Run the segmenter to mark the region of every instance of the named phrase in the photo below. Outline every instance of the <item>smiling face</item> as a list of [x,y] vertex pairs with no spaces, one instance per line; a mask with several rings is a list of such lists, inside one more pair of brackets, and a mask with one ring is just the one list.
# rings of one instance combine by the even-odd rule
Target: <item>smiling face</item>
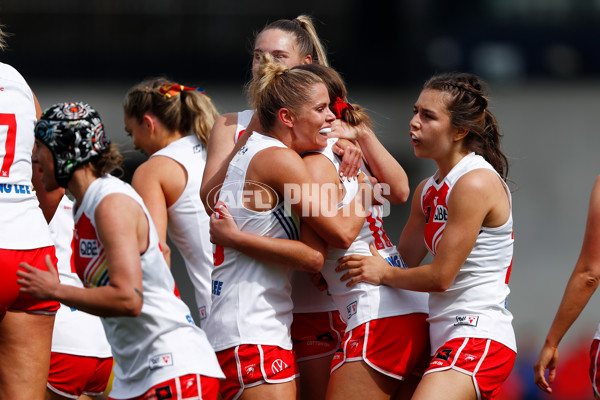
[[298,112],[293,114],[294,149],[299,153],[323,148],[327,146],[327,133],[320,131],[330,127],[335,120],[335,116],[329,108],[329,97],[327,89],[325,85],[321,83],[317,83],[312,86],[308,92],[307,100],[301,107]]
[[253,53],[252,74],[256,77],[260,60],[260,55],[265,52],[273,55],[274,59],[284,64],[290,68],[297,65],[311,63],[313,58],[309,55],[304,56],[299,53],[294,34],[278,29],[269,29],[260,33],[256,39]]
[[36,140],[32,156],[33,168],[36,169],[39,174],[42,184],[47,192],[50,192],[59,188],[60,187],[57,181],[56,182],[54,159],[53,155],[49,148],[44,144],[37,140]]
[[447,108],[447,93],[436,90],[425,89],[421,93],[414,107],[413,111],[414,115],[410,122],[410,129],[411,143],[414,147],[415,155],[420,158],[428,158],[437,160],[445,158],[456,148],[457,140],[462,137],[459,133],[458,129],[451,125],[450,114]]

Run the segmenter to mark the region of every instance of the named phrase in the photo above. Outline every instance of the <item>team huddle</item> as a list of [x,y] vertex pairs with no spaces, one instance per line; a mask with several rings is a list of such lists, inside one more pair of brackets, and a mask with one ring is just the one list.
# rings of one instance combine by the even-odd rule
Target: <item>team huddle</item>
[[[472,73],[438,73],[426,81],[415,103],[407,136],[418,158],[435,160],[438,171],[415,187],[410,204],[410,215],[399,239],[388,237],[383,225],[385,203],[405,204],[411,195],[406,171],[378,140],[366,110],[350,102],[342,77],[332,68],[310,18],[304,15],[292,20],[278,20],[266,26],[255,38],[252,79],[247,88],[250,109],[220,115],[203,89],[160,78],[144,81],[130,89],[123,102],[125,128],[135,147],[150,157],[136,169],[130,185],[114,176],[123,159],[106,134],[99,111],[81,102],[57,103],[43,111],[22,76],[11,66],[0,63],[0,135],[5,137],[0,178],[0,219],[18,228],[0,231],[1,272],[10,289],[2,295],[0,334],[0,399],[94,399],[108,394],[110,399],[494,399],[515,363],[517,347],[507,302],[514,244],[511,194],[507,186],[508,162],[501,149],[498,125],[488,106],[485,83]],[[171,252],[167,237],[181,255],[194,288],[199,322],[180,298],[171,271]],[[541,376],[553,365],[540,361]]]

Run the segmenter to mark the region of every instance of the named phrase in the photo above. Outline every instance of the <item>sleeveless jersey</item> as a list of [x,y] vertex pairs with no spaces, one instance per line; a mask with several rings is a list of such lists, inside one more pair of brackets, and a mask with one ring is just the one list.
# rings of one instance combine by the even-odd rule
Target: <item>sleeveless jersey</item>
[[95,209],[108,194],[119,193],[131,197],[140,205],[149,222],[149,246],[141,256],[143,303],[141,314],[136,317],[107,317],[101,319],[115,359],[114,374],[111,398],[131,398],[142,394],[154,385],[176,377],[192,373],[219,378],[223,377],[214,352],[211,348],[203,331],[195,325],[187,306],[174,295],[174,281],[159,246],[159,240],[150,216],[142,200],[131,186],[112,176],[108,175],[94,181],[88,188],[75,214],[75,259],[77,272],[85,287],[96,287],[109,285],[108,265],[102,242],[98,238],[96,230]]
[[34,143],[34,133],[33,129],[36,121],[36,115],[34,99],[32,92],[22,76],[13,67],[0,62],[0,227],[0,249],[23,250],[44,247],[52,245],[52,241],[48,227],[32,187],[32,151]]
[[[206,332],[215,351],[219,351],[243,344],[273,345],[288,350],[292,348],[290,329],[292,318],[291,286],[289,280],[289,269],[259,261],[233,249],[215,246],[214,269],[212,275],[212,307],[207,324]],[[286,212],[282,201],[273,209],[261,212],[250,210],[243,206],[242,196],[247,196],[245,185],[247,168],[255,155],[262,150],[273,147],[285,148],[285,145],[276,139],[253,132],[248,141],[238,152],[231,161],[220,194],[220,201],[224,202],[241,231],[268,237],[298,240],[299,236],[299,224],[297,216]]]
[[[487,338],[500,342],[516,352],[516,343],[511,323],[512,315],[506,308],[507,297],[509,293],[508,282],[513,254],[512,210],[509,218],[502,226],[491,228],[482,226],[473,248],[451,286],[444,292],[430,293],[429,304],[429,316],[431,348],[432,352],[449,340],[460,337]],[[421,207],[426,217],[425,236],[425,243],[431,253],[435,256],[438,244],[443,234],[448,214],[447,203],[453,187],[461,176],[476,169],[487,169],[495,172],[492,166],[482,157],[471,152],[457,164],[440,183],[436,183],[439,172],[430,178],[424,186],[421,199]],[[511,198],[509,189],[502,180],[510,203]]]
[[237,113],[237,123],[236,130],[234,138],[234,142],[237,143],[237,142],[249,124],[254,114],[254,110],[245,110]]
[[[113,356],[99,317],[95,316],[61,304],[55,318],[52,340],[52,352],[91,357],[105,358]],[[78,287],[84,287],[75,271],[73,248],[73,232],[74,228],[73,215],[73,202],[65,195],[61,200],[49,225],[58,260],[57,267],[61,283]]]
[[[391,266],[403,268],[407,268],[396,248],[388,238],[383,228],[382,213],[384,208],[380,205],[372,205],[368,211],[368,215],[357,237],[348,249],[341,249],[330,247],[327,256],[322,272],[327,282],[329,291],[342,317],[347,324],[346,332],[356,327],[371,320],[388,317],[416,313],[427,313],[427,294],[389,287],[384,285],[378,286],[365,283],[360,283],[350,288],[346,287],[346,282],[339,281],[344,272],[336,272],[335,269],[338,265],[338,259],[344,256],[353,254],[366,255],[371,255],[369,244],[374,243],[378,251]],[[344,180],[345,197],[338,205],[338,209],[350,203],[358,191],[358,182],[354,180],[350,181]],[[331,147],[334,141],[330,141],[329,145],[321,153],[331,161],[338,172],[341,164],[340,158],[332,152]],[[367,167],[363,165],[362,171],[368,173]]]
[[177,201],[168,208],[168,235],[177,248],[184,260],[189,277],[194,287],[195,298],[201,321],[205,320],[210,309],[211,298],[210,285],[211,280],[210,276],[213,267],[212,252],[212,243],[210,242],[209,225],[210,218],[206,212],[199,196],[199,192],[206,161],[206,150],[195,135],[189,135],[170,144],[152,155],[169,157],[177,162],[185,168],[187,175],[187,181],[185,189]]

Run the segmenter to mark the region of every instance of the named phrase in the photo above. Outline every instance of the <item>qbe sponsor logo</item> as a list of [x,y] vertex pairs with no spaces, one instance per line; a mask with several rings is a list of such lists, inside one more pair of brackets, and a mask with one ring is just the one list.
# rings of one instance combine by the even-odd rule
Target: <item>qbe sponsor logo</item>
[[98,242],[97,240],[89,239],[81,239],[80,242],[79,247],[79,251],[80,257],[83,257],[90,258],[98,255]]
[[434,215],[433,221],[436,222],[446,222],[448,217],[448,213],[447,208],[441,205],[438,205],[436,208]]
[[149,362],[149,369],[152,370],[160,368],[167,366],[172,366],[173,364],[173,358],[171,353],[164,353],[166,354],[161,354],[150,357]]
[[212,280],[212,294],[216,296],[220,296],[221,294],[223,283],[223,281]]
[[453,326],[463,325],[476,327],[478,323],[478,316],[468,315],[464,315],[462,316],[456,316],[456,322]]

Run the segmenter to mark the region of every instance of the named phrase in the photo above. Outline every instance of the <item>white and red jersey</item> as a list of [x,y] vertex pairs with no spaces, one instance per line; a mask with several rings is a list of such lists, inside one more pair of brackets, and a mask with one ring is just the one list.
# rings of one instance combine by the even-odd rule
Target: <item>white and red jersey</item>
[[[381,255],[392,267],[407,268],[396,248],[388,238],[383,227],[383,205],[372,205],[368,211],[368,215],[357,237],[348,249],[341,249],[330,247],[322,271],[323,276],[327,282],[329,291],[342,317],[347,324],[346,332],[370,320],[388,317],[416,313],[427,313],[427,294],[400,289],[382,285],[378,286],[365,283],[360,283],[349,288],[340,279],[344,272],[336,272],[335,268],[339,265],[338,259],[347,255],[357,254],[371,256],[369,244],[373,243]],[[345,192],[343,200],[338,204],[338,209],[350,203],[358,191],[358,182],[354,180],[343,180]],[[330,139],[328,147],[321,152],[325,156],[332,162],[338,172],[342,160],[330,150],[335,140]],[[367,169],[363,167],[363,172],[368,173]]]
[[594,340],[600,340],[600,324],[599,324],[594,335]]
[[75,212],[75,262],[78,275],[86,287],[104,286],[110,284],[106,254],[96,231],[95,210],[107,195],[118,193],[128,196],[135,200],[143,210],[149,223],[149,246],[141,256],[143,299],[141,314],[136,317],[107,317],[101,319],[115,360],[114,375],[111,397],[118,399],[139,396],[155,385],[173,378],[192,373],[219,378],[223,376],[214,352],[201,329],[194,324],[188,307],[174,295],[174,281],[159,246],[159,240],[152,220],[142,200],[132,187],[112,176],[107,175],[92,182]]
[[[509,292],[508,281],[512,264],[513,250],[513,222],[511,213],[507,221],[499,227],[482,227],[471,252],[460,269],[453,283],[446,291],[430,293],[429,308],[430,339],[432,352],[449,340],[460,337],[483,338],[492,339],[505,345],[516,352],[516,343],[511,322],[513,317],[506,307],[506,303]],[[438,244],[443,235],[448,215],[448,199],[455,184],[464,174],[477,169],[487,169],[495,172],[492,166],[482,157],[471,152],[455,166],[441,182],[437,183],[438,173],[431,177],[424,186],[421,198],[421,206],[426,219],[424,243],[435,257]],[[512,209],[511,195],[507,185],[503,182]]]
[[[290,331],[292,320],[292,311],[291,288],[289,280],[289,269],[259,261],[233,249],[215,246],[214,265],[212,276],[212,306],[206,326],[206,332],[215,351],[219,351],[243,344],[270,345],[290,350],[292,346]],[[273,147],[287,147],[278,140],[253,131],[248,141],[232,159],[220,192],[220,199],[227,207],[241,231],[268,237],[297,240],[299,236],[299,219],[285,210],[283,201],[269,211],[252,211],[243,206],[243,196],[248,196],[245,187],[247,169],[254,156],[260,151]]]
[[201,322],[207,318],[211,302],[211,274],[213,266],[212,245],[210,241],[209,226],[210,219],[199,197],[199,193],[206,161],[206,150],[195,135],[189,135],[172,143],[152,155],[169,157],[184,167],[187,177],[187,181],[184,191],[174,204],[168,207],[168,235],[179,251],[185,263],[187,271],[194,288],[195,298]]
[[49,230],[32,187],[32,163],[31,159],[34,142],[34,127],[36,120],[36,112],[33,94],[23,77],[12,67],[0,62],[0,227],[0,248],[5,249],[22,250],[45,247],[52,245],[52,241]]
[[[52,352],[91,357],[105,358],[113,356],[99,317],[95,316],[61,304],[55,318],[52,340]],[[61,283],[78,287],[84,287],[76,273],[75,268],[73,250],[74,239],[73,234],[74,227],[73,214],[73,202],[65,195],[61,200],[49,225],[50,230],[56,251],[58,261],[57,268]]]
[[234,142],[236,143],[245,131],[251,120],[254,114],[254,110],[245,110],[237,113],[237,120],[236,131],[234,137]]
[[[318,289],[312,281],[310,274],[304,271],[291,270],[292,298],[294,305],[294,313],[311,313],[333,311],[338,310],[338,307],[333,300],[329,291],[322,291]],[[317,153],[321,153],[327,156],[339,168],[339,158],[332,152],[332,146],[337,142],[338,138],[329,138],[327,148]],[[340,203],[347,204],[352,201],[358,190],[358,185],[350,185],[346,188],[345,199]]]

